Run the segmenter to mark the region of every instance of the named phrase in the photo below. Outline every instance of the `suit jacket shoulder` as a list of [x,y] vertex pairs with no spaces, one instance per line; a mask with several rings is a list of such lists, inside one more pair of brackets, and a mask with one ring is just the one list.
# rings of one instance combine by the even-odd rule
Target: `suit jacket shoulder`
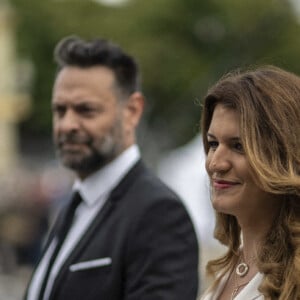
[[195,300],[198,288],[198,247],[196,235],[191,221],[182,203],[176,194],[168,188],[139,161],[129,172],[114,190],[86,233],[66,262],[55,282],[51,299],[55,300],[66,299],[78,300],[82,298],[86,300],[100,299],[119,300],[183,300]]

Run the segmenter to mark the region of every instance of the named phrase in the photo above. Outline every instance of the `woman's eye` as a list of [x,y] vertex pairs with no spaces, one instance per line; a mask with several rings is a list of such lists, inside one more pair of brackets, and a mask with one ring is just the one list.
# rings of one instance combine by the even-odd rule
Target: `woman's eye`
[[216,141],[208,141],[208,145],[210,149],[216,149],[218,145],[218,142]]
[[244,151],[243,145],[239,142],[238,142],[234,144],[234,149],[236,149],[238,151],[243,153]]

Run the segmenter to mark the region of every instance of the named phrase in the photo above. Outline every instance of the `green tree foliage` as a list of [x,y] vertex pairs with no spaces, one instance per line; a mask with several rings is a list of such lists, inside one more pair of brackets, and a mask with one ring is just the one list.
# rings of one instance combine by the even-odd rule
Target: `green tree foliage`
[[115,41],[137,58],[142,69],[144,91],[148,99],[146,115],[146,122],[159,137],[169,137],[160,141],[161,147],[178,145],[187,141],[198,131],[201,99],[210,85],[226,72],[234,68],[257,64],[275,64],[300,74],[300,64],[297,64],[300,51],[300,28],[291,5],[285,0],[250,1],[230,0],[132,0],[122,7],[107,7],[88,0],[11,0],[17,12],[18,20],[18,41],[20,54],[32,61],[35,67],[35,77],[32,92],[34,107],[31,117],[21,125],[23,134],[50,135],[51,120],[50,107],[51,90],[55,71],[52,55],[54,46],[60,38],[66,35],[74,34],[87,38],[101,36]]

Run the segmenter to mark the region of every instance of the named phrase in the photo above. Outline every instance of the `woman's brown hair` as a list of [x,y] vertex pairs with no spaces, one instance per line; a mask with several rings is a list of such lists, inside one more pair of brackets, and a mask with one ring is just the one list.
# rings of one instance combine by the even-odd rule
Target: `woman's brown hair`
[[[264,274],[264,279],[260,287],[261,291],[267,299],[278,299],[283,300],[300,299],[300,78],[294,74],[273,66],[265,66],[252,70],[231,72],[225,76],[210,89],[204,100],[202,115],[202,132],[205,151],[208,152],[207,132],[210,124],[215,106],[219,103],[236,110],[240,117],[240,127],[241,139],[245,153],[251,167],[256,183],[261,189],[282,199],[282,208],[279,215],[270,228],[260,249],[257,263],[260,272]],[[223,257],[209,262],[207,266],[208,274],[215,276],[225,274],[237,262],[240,243],[240,228],[234,216],[217,213],[215,232],[215,237],[222,243],[228,246],[228,252]],[[217,278],[214,285],[218,284]]]

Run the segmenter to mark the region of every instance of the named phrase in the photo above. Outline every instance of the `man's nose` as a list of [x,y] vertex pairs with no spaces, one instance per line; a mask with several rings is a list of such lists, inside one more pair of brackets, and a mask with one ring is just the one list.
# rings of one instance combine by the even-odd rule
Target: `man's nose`
[[61,131],[68,132],[75,131],[79,129],[80,125],[80,121],[77,115],[73,111],[69,110],[67,110],[63,116],[59,119],[59,127]]

